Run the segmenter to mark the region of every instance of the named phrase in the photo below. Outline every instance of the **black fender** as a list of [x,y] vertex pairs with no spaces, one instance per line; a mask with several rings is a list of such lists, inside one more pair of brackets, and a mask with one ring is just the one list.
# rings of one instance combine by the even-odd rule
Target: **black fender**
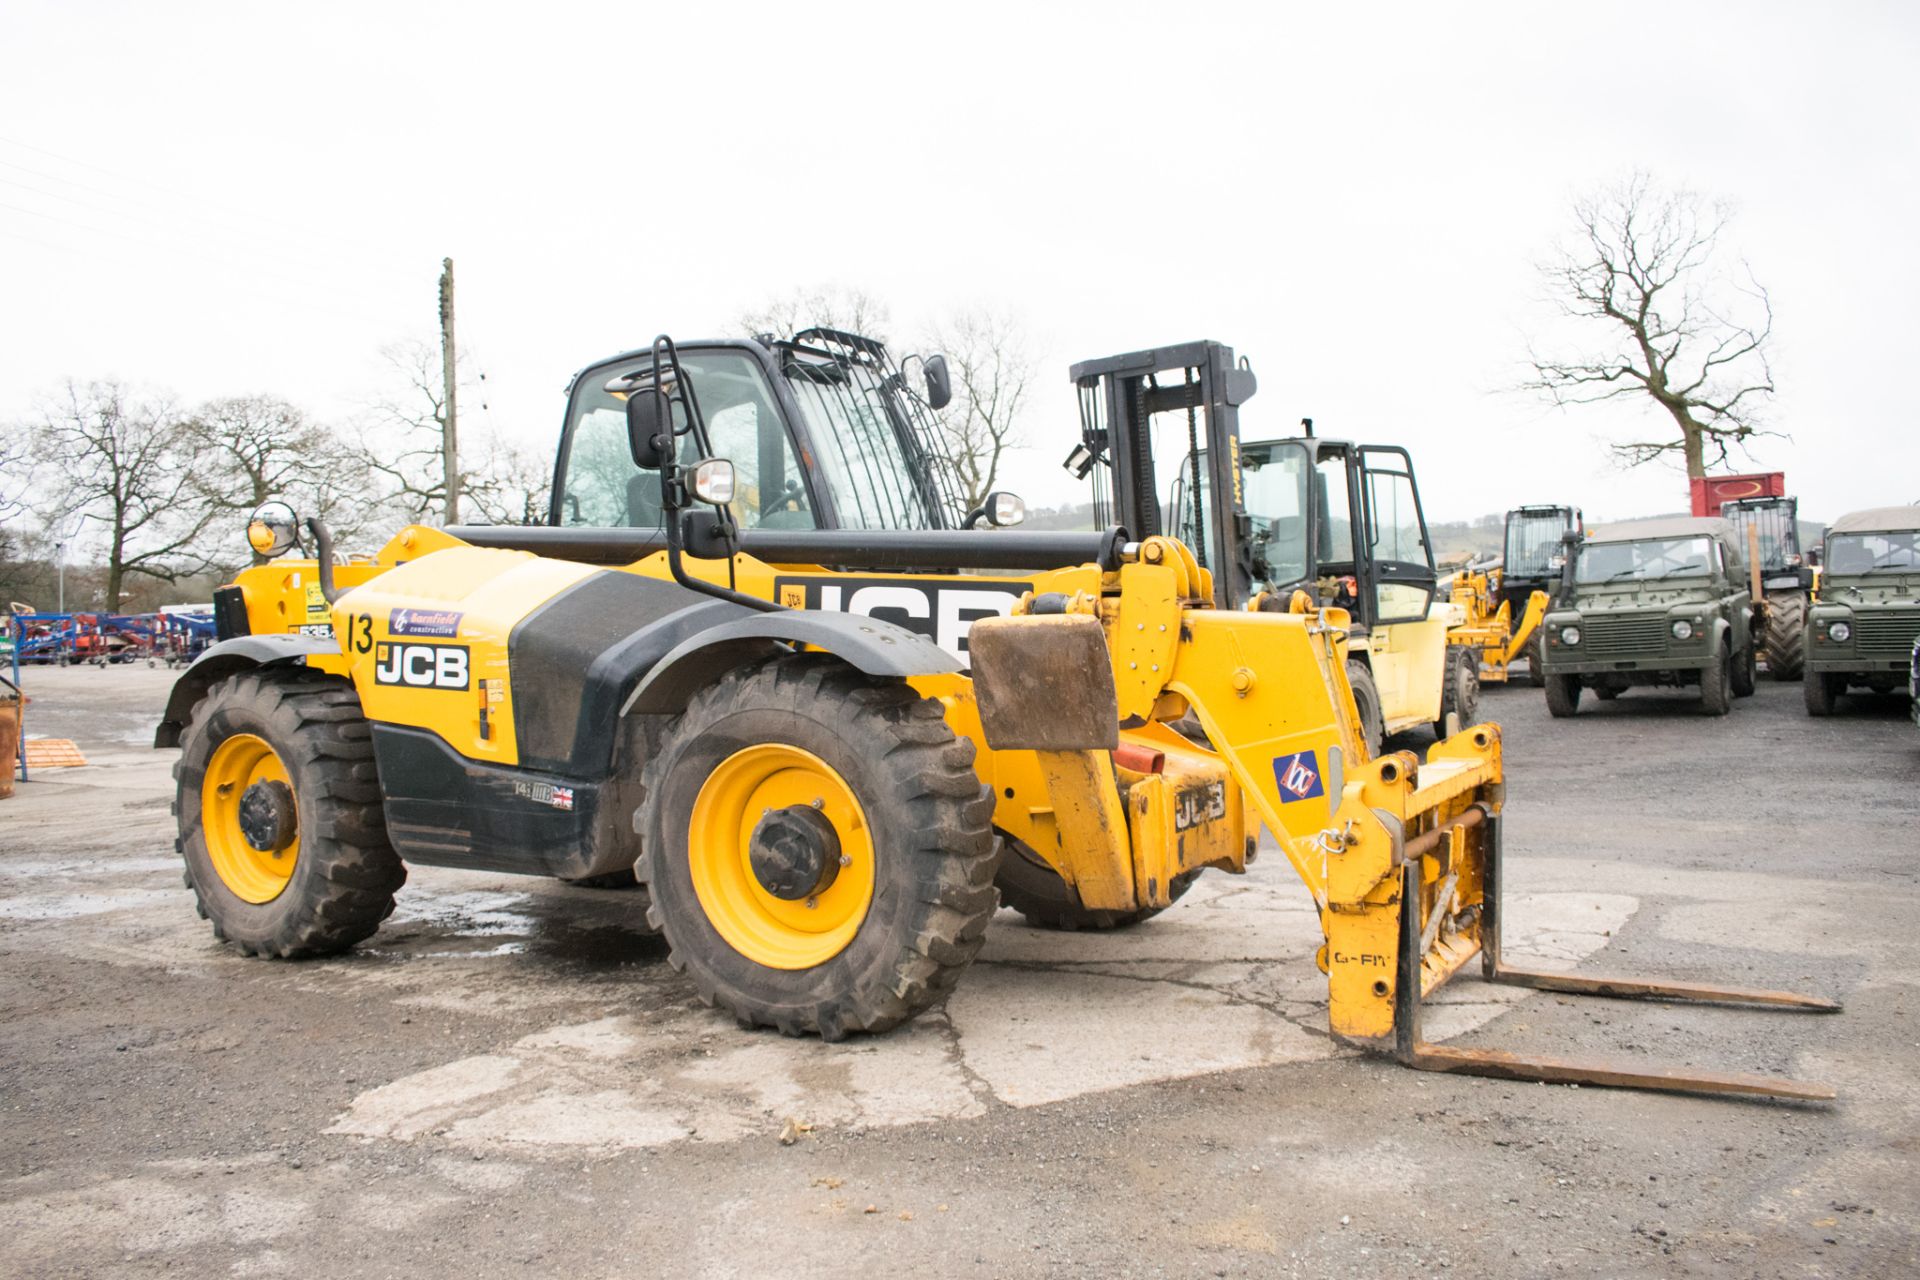
[[756,613],[726,621],[687,637],[664,655],[641,680],[620,710],[622,714],[680,714],[694,693],[733,669],[778,652],[783,646],[803,645],[829,652],[866,675],[901,678],[962,672],[961,662],[930,639],[881,619],[822,611],[788,610],[775,613]]
[[341,651],[336,639],[296,634],[243,635],[211,645],[176,679],[155,736],[155,748],[176,747],[195,706],[218,681],[247,670],[273,665],[304,665],[310,655],[339,655]]

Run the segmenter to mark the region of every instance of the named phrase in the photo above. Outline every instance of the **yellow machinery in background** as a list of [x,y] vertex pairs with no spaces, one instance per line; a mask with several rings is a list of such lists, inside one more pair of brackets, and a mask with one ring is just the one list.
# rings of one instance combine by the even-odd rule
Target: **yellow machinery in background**
[[1482,683],[1506,683],[1509,665],[1525,652],[1551,600],[1545,591],[1535,590],[1529,593],[1517,622],[1512,615],[1512,601],[1503,598],[1503,571],[1499,564],[1470,564],[1441,579],[1440,586],[1448,592],[1449,603],[1458,613],[1447,633],[1449,644],[1463,646],[1478,664],[1478,680]]
[[[1354,618],[1297,594],[1285,611],[1218,608],[1218,578],[1171,536],[955,528],[912,455],[930,442],[913,424],[945,398],[932,361],[923,402],[877,344],[814,332],[783,343],[654,344],[575,379],[548,527],[405,528],[370,561],[337,567],[325,526],[307,520],[316,556],[246,570],[215,601],[222,637],[176,683],[156,743],[180,746],[176,810],[189,884],[217,933],[252,955],[305,956],[347,948],[379,927],[410,862],[578,878],[631,869],[645,893],[645,915],[703,998],[748,1024],[829,1038],[889,1028],[942,1001],[974,957],[997,904],[995,876],[1016,847],[1052,875],[1061,904],[1127,924],[1169,906],[1203,869],[1243,872],[1264,829],[1300,877],[1319,911],[1332,1033],[1419,1069],[1799,1098],[1831,1097],[1824,1087],[1762,1077],[1573,1063],[1427,1045],[1420,1036],[1421,1001],[1480,957],[1482,978],[1571,992],[1831,1009],[1830,1002],[1785,994],[1518,971],[1500,961],[1503,776],[1499,728],[1480,724],[1412,754],[1371,755],[1350,680]],[[249,527],[254,550],[278,557],[298,543],[294,513],[273,503]],[[849,528],[865,502],[926,514],[920,527]],[[595,439],[611,413],[621,425],[617,455]],[[626,523],[573,521],[617,502]],[[1206,365],[1203,384],[1229,381],[1231,361]]]

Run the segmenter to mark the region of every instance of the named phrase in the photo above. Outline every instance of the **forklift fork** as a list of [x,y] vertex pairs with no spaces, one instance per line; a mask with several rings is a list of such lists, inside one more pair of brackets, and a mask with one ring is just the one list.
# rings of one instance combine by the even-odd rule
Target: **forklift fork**
[[[1394,1035],[1391,1055],[1401,1064],[1422,1071],[1458,1073],[1517,1080],[1727,1095],[1752,1095],[1806,1101],[1832,1101],[1836,1092],[1826,1085],[1746,1073],[1724,1073],[1589,1060],[1531,1057],[1499,1051],[1427,1043],[1421,1036],[1423,941],[1419,910],[1422,861],[1445,846],[1436,840],[1424,854],[1408,857],[1402,868],[1400,930],[1394,1002]],[[1568,994],[1720,1004],[1824,1013],[1841,1011],[1838,1002],[1794,993],[1612,976],[1587,976],[1510,967],[1503,962],[1501,946],[1502,914],[1501,817],[1483,810],[1484,894],[1480,918],[1482,976],[1485,981]]]

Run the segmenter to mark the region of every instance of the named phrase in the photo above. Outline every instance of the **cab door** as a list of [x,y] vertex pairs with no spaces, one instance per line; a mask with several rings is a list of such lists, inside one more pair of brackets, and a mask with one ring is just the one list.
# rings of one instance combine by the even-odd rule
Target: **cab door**
[[1389,733],[1438,719],[1445,666],[1445,621],[1430,616],[1437,580],[1409,455],[1401,447],[1363,446],[1357,454],[1356,534],[1360,547],[1364,604],[1371,627],[1371,661],[1384,719]]

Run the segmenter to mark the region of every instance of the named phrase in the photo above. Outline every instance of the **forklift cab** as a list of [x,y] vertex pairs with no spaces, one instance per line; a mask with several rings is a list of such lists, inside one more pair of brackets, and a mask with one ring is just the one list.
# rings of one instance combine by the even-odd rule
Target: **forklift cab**
[[[1315,603],[1348,609],[1359,628],[1426,619],[1437,589],[1437,579],[1409,455],[1399,447],[1362,445],[1310,437],[1241,444],[1240,451],[1248,549],[1254,589],[1266,592],[1272,608],[1286,608],[1295,591],[1305,591]],[[1203,458],[1200,466],[1185,465],[1172,497],[1173,525],[1190,545],[1206,545],[1209,562],[1218,558],[1213,529],[1202,519],[1210,501],[1209,468]],[[1198,501],[1192,501],[1187,476],[1199,474]]]

